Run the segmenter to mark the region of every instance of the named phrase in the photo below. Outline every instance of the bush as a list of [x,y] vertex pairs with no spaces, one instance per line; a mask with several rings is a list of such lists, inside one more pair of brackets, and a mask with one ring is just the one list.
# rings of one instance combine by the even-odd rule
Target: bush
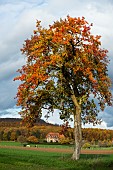
[[105,140],[103,141],[99,141],[98,144],[99,147],[111,147],[113,145],[112,141],[109,141]]
[[34,143],[38,143],[38,139],[34,136],[30,136],[27,138],[27,142]]
[[90,143],[86,142],[88,143],[84,143],[82,147],[82,148],[87,149],[89,148],[89,150],[91,146]]
[[113,142],[112,141],[108,141],[107,145],[108,147],[112,147],[113,146]]
[[59,142],[61,144],[69,144],[70,143],[70,139],[63,136],[61,136]]

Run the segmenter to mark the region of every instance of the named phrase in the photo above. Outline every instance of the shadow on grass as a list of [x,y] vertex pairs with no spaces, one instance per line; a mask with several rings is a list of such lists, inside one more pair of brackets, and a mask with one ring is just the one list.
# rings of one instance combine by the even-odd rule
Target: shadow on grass
[[77,161],[71,160],[70,157],[71,159],[71,155],[65,155],[64,159],[65,163],[65,165],[67,164],[69,165],[70,163],[70,168],[66,167],[68,168],[65,168],[65,170],[113,170],[113,155],[107,155],[97,154],[99,155],[93,154],[95,155],[91,154],[81,154],[80,157],[81,158]]
[[[105,155],[97,154],[99,155],[93,154],[81,154],[80,156],[80,160],[76,161],[73,161],[71,158],[72,154],[60,153],[43,152],[39,151],[24,150],[12,149],[3,149],[5,148],[1,149],[0,150],[0,170],[43,170],[113,170],[113,155]],[[2,165],[3,168],[1,168]]]
[[103,154],[81,154],[80,157],[80,159],[86,159],[84,160],[89,159],[96,159],[103,158],[101,159],[106,158],[104,159],[108,158],[107,159],[111,157],[112,156],[105,154],[107,155]]

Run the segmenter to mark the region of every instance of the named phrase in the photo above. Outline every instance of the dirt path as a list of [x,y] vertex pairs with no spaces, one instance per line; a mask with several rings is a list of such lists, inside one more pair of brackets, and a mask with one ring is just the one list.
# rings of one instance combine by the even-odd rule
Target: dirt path
[[[32,147],[25,147],[11,146],[0,146],[0,148],[8,148],[6,149],[10,148],[13,149],[28,150],[40,151],[47,152],[53,152],[68,153],[73,153],[73,149],[72,148],[68,149],[58,148],[42,148],[38,147],[40,148]],[[99,150],[85,149],[86,150],[81,150],[81,154],[113,154],[113,150]]]

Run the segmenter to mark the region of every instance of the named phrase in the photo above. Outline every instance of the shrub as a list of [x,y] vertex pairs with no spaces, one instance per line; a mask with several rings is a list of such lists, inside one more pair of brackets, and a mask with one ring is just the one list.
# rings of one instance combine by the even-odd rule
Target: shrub
[[109,141],[105,140],[103,141],[99,141],[98,143],[99,147],[111,147],[113,145],[112,141]]
[[38,139],[34,136],[30,136],[27,138],[27,142],[34,143],[38,143]]
[[69,144],[70,143],[70,139],[65,137],[66,136],[61,136],[59,139],[59,143],[62,144]]
[[84,143],[82,147],[82,148],[87,149],[91,147],[90,143],[86,142],[88,143]]

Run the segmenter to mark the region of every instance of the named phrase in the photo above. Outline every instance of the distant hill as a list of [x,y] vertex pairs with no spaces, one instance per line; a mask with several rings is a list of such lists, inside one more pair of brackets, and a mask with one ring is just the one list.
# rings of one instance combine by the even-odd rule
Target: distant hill
[[[22,119],[20,118],[0,118],[0,126],[2,127],[4,127],[8,126],[6,127],[12,126],[13,127],[22,125],[21,124]],[[47,126],[51,125],[56,126],[60,126],[55,124],[56,125],[54,125],[50,123],[48,123],[41,119],[37,119],[36,123],[34,124],[37,125],[42,125]]]
[[0,118],[0,122],[21,122],[22,119],[20,118]]

